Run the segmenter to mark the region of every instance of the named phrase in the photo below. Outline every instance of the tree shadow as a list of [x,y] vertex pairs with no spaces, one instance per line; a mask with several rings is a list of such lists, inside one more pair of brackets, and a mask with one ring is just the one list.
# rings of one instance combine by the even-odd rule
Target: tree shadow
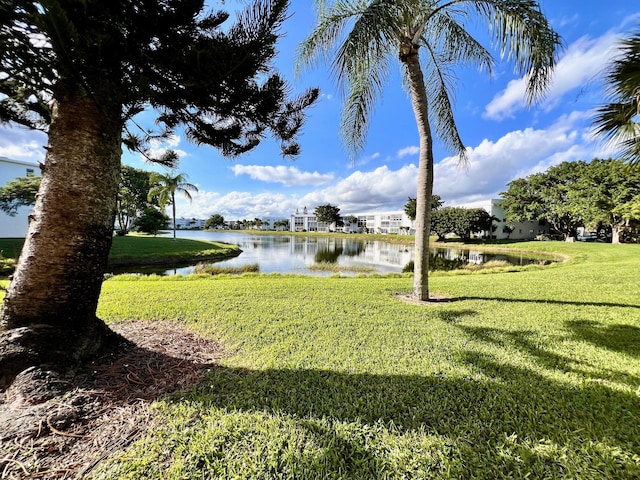
[[605,348],[612,351],[626,354],[635,357],[640,357],[640,328],[635,326],[623,324],[604,325],[595,321],[583,320],[571,320],[564,323],[578,339],[588,342],[596,346]]
[[[574,357],[550,351],[541,346],[538,332],[532,330],[526,331],[503,330],[497,328],[466,326],[458,327],[471,337],[497,346],[502,350],[506,351],[514,349],[525,353],[534,359],[537,364],[546,369],[559,371],[564,373],[571,372],[597,382],[610,381],[633,387],[640,385],[640,377],[621,371],[611,369],[599,364],[581,361]],[[638,349],[640,344],[636,343]]]
[[640,309],[640,304],[607,302],[595,302],[573,301],[568,300],[546,299],[520,298],[513,298],[490,296],[461,296],[450,299],[453,301],[477,300],[486,301],[495,301],[513,303],[555,304],[564,305],[610,307],[616,307]]
[[[640,468],[633,456],[640,448],[640,411],[636,395],[596,383],[565,384],[474,352],[462,352],[462,362],[483,374],[460,378],[449,375],[394,375],[356,374],[314,369],[270,369],[216,368],[207,380],[192,390],[174,397],[171,402],[198,405],[189,426],[212,411],[253,413],[261,412],[279,419],[285,416],[313,437],[313,444],[330,446],[333,463],[324,463],[308,475],[314,478],[387,478],[381,473],[373,474],[380,465],[389,465],[388,451],[372,449],[371,440],[361,439],[362,433],[351,436],[343,434],[344,424],[357,425],[363,431],[383,431],[392,436],[426,435],[438,444],[438,453],[428,459],[416,454],[416,462],[426,461],[431,469],[447,468],[447,478],[470,478],[480,471],[489,478],[522,477],[528,472],[547,478],[563,478],[570,463],[573,472],[589,472],[595,462],[611,464],[602,470],[618,478],[640,474]],[[550,457],[537,448],[546,442],[563,450],[564,459]],[[619,453],[609,458],[609,448]]]

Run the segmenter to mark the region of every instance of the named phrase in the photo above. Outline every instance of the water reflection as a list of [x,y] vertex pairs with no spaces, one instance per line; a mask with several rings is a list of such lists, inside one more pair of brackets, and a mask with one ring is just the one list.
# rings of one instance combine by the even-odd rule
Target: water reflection
[[[267,235],[230,232],[178,231],[177,236],[184,238],[224,242],[238,245],[243,251],[239,256],[216,263],[216,265],[236,267],[257,263],[262,273],[293,273],[309,275],[329,275],[329,272],[310,271],[309,267],[317,263],[330,263],[344,266],[346,271],[349,267],[363,268],[368,267],[379,273],[401,273],[413,259],[413,246],[374,240],[366,240],[344,237],[305,237],[294,235]],[[502,260],[514,265],[525,265],[531,263],[539,263],[539,259],[517,254],[489,253],[467,249],[442,247],[432,250],[430,263],[438,269],[448,270],[461,267],[468,263],[475,263],[479,264],[494,260]],[[188,274],[194,272],[194,265],[179,268],[163,269],[129,269],[130,272],[175,274]]]

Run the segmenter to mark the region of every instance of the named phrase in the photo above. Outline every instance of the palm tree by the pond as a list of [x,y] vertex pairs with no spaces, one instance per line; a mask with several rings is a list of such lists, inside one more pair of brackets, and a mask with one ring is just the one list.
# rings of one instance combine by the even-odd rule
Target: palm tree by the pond
[[438,138],[465,163],[466,152],[454,120],[451,99],[452,67],[472,64],[490,73],[494,62],[492,55],[466,28],[471,17],[485,19],[499,52],[514,63],[516,72],[527,76],[527,102],[538,100],[547,89],[560,41],[535,0],[316,0],[319,23],[299,47],[299,67],[307,67],[317,61],[330,61],[334,76],[345,92],[341,124],[343,141],[354,156],[364,147],[369,119],[377,99],[381,94],[393,60],[400,59],[404,81],[409,92],[419,134],[420,146],[417,186],[415,261],[413,295],[423,301],[429,298],[428,275],[431,199],[433,188],[433,143],[432,125]]
[[607,84],[607,93],[611,102],[598,108],[594,121],[597,134],[602,135],[614,145],[620,149],[620,156],[634,164],[640,163],[640,125],[637,120],[640,113],[640,30],[620,41],[620,53],[608,66],[604,79]]
[[197,187],[190,183],[186,182],[188,176],[184,173],[180,173],[174,176],[170,173],[166,174],[162,174],[155,172],[150,175],[150,182],[152,186],[149,191],[149,200],[156,198],[161,208],[165,208],[169,203],[172,207],[173,235],[174,241],[176,238],[176,214],[175,197],[176,193],[183,195],[191,202],[192,200],[191,192],[198,192]]

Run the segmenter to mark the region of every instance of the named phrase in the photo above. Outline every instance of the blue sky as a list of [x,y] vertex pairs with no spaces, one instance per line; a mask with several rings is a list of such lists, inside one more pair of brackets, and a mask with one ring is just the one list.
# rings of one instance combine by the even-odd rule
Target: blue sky
[[[296,209],[329,203],[339,206],[343,214],[371,210],[401,210],[409,196],[415,196],[418,153],[418,136],[409,99],[402,87],[399,74],[392,75],[371,121],[367,143],[360,156],[353,162],[340,142],[339,126],[341,97],[325,65],[294,76],[295,48],[312,28],[315,16],[310,0],[291,0],[289,19],[284,23],[276,67],[290,81],[294,94],[316,85],[321,89],[321,98],[311,109],[301,137],[302,153],[295,161],[281,159],[277,143],[267,140],[252,152],[232,161],[224,158],[215,150],[207,146],[195,147],[179,134],[171,143],[154,147],[176,149],[182,157],[179,167],[200,190],[191,203],[181,198],[177,203],[178,216],[205,218],[217,212],[229,220],[288,216]],[[616,41],[640,26],[640,4],[632,0],[540,0],[543,10],[565,43],[548,94],[542,102],[531,107],[525,107],[522,80],[513,74],[513,66],[499,60],[491,78],[472,70],[458,70],[455,97],[455,119],[469,155],[468,167],[460,168],[457,159],[436,143],[434,193],[439,194],[448,205],[480,205],[505,190],[509,181],[543,170],[560,162],[611,156],[608,147],[590,134],[592,110],[604,101],[601,74],[608,61],[615,55]],[[15,127],[0,129],[0,156],[35,161],[43,161],[46,136]],[[123,162],[138,168],[154,169],[136,155],[124,153]]]

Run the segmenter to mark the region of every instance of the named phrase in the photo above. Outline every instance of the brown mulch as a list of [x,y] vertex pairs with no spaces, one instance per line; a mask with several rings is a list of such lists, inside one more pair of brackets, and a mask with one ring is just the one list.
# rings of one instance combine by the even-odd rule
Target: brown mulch
[[226,354],[220,343],[200,337],[180,323],[169,321],[131,321],[111,325],[112,329],[131,342],[120,345],[115,351],[105,353],[72,376],[58,376],[49,372],[38,372],[37,382],[60,392],[47,401],[36,398],[37,393],[31,393],[31,398],[8,391],[0,394],[0,479],[70,479],[83,478],[102,460],[111,454],[124,448],[144,433],[153,421],[150,405],[153,400],[201,381],[209,370]]

